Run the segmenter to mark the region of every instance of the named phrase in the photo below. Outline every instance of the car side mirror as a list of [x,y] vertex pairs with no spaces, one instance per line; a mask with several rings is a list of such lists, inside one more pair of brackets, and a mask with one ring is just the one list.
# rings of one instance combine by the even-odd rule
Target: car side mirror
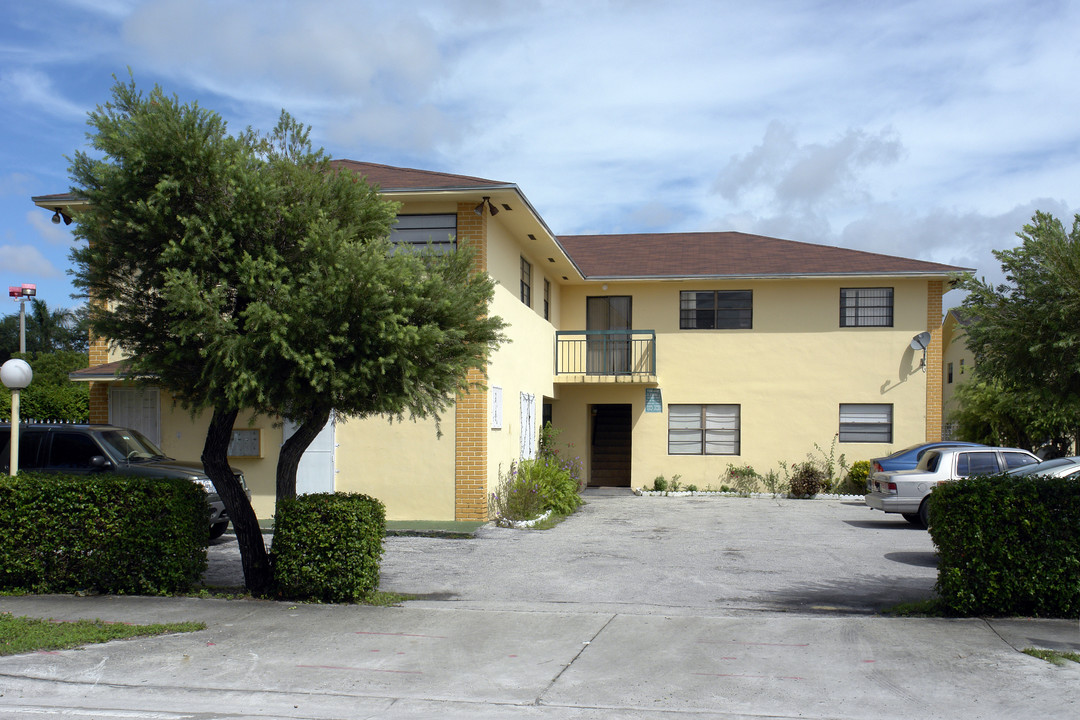
[[112,468],[112,462],[105,457],[100,455],[96,455],[91,457],[89,461],[91,468],[106,470]]

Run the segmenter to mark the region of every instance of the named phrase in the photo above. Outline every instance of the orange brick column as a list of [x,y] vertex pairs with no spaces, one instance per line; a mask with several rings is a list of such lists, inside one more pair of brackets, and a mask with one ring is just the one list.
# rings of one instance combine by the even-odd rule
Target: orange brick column
[[[108,390],[109,384],[104,382],[91,382],[89,390],[89,423],[107,424],[109,420],[108,409]],[[108,363],[108,341],[91,336],[89,346],[89,367],[94,367]]]
[[[467,378],[470,383],[480,385],[458,395],[456,403],[455,422],[456,439],[455,450],[455,519],[461,521],[488,520],[487,496],[488,396],[486,389],[486,369],[470,371]],[[487,215],[477,216],[474,211],[475,203],[457,203],[457,240],[460,246],[473,248],[475,252],[474,271],[487,272]]]
[[943,424],[943,382],[942,311],[943,281],[928,281],[927,323],[931,336],[931,340],[926,350],[926,418],[925,441],[932,442],[941,440]]

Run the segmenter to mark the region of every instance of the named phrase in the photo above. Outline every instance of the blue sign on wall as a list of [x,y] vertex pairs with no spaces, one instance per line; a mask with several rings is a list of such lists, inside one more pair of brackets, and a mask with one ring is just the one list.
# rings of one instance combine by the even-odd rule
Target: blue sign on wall
[[663,413],[661,390],[659,388],[645,388],[645,412],[650,413]]

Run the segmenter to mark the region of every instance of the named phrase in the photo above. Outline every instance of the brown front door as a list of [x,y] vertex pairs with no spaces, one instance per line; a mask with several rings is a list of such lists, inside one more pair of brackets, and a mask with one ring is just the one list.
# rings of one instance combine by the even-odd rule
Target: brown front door
[[632,415],[632,406],[628,404],[601,404],[592,406],[592,423],[589,486],[598,487],[631,487]]

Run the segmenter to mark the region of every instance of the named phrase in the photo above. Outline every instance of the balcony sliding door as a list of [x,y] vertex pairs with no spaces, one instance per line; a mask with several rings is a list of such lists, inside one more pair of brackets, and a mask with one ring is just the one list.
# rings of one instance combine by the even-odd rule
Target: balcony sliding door
[[587,328],[588,332],[587,347],[587,373],[607,375],[616,374],[625,374],[631,372],[631,333],[632,325],[630,296],[607,296],[605,297],[587,297]]

